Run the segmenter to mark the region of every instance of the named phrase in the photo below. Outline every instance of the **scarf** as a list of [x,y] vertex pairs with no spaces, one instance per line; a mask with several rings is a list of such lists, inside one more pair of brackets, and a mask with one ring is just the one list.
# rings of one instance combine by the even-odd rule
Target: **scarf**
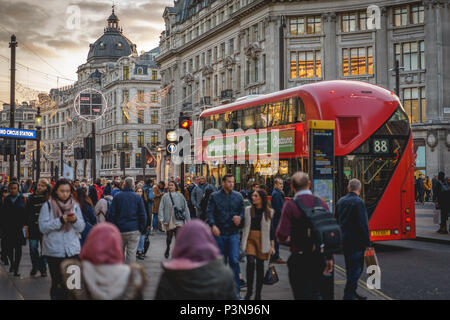
[[[50,201],[51,207],[55,218],[59,218],[65,214],[68,214],[74,212],[74,202],[71,196],[65,203],[59,200],[60,199],[55,199],[51,198]],[[70,223],[65,223],[61,229],[63,229],[67,232],[68,231],[72,228],[72,224]]]

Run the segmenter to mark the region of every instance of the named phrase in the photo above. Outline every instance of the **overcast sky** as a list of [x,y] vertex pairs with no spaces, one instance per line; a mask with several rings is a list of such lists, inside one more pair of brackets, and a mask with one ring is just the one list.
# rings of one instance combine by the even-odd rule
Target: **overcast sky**
[[[74,82],[63,78],[77,80],[76,71],[78,66],[86,62],[89,49],[89,44],[95,42],[103,33],[107,18],[111,13],[112,0],[0,0],[0,101],[9,103],[10,51],[9,47],[10,37],[10,32],[15,34],[19,44],[17,50],[17,68],[16,79],[19,85],[16,95],[19,102],[30,99],[35,94],[33,90],[46,91],[57,86],[64,86]],[[115,12],[120,20],[119,24],[123,29],[123,34],[136,45],[138,52],[151,50],[159,45],[159,37],[164,27],[162,14],[166,6],[173,6],[173,0],[114,0]],[[76,12],[80,12],[79,28],[77,24]],[[22,89],[23,86],[34,90]]]

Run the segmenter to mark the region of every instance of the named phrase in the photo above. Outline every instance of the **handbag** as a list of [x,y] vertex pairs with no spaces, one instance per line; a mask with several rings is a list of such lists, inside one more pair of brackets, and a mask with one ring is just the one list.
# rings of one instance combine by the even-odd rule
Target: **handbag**
[[364,258],[366,265],[367,268],[373,265],[378,266],[379,266],[375,251],[376,250],[372,247],[367,250],[366,250],[364,254]]
[[184,221],[185,220],[185,216],[182,210],[178,208],[174,205],[174,202],[171,194],[169,191],[169,195],[173,206],[174,214],[176,220]]
[[278,282],[279,280],[279,279],[275,266],[270,264],[266,273],[263,280],[263,283],[267,285],[272,285]]

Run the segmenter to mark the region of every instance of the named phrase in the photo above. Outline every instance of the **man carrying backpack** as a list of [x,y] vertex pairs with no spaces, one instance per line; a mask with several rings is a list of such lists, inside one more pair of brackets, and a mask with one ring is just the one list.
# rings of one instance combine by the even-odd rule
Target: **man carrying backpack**
[[142,187],[144,192],[146,193],[148,201],[148,207],[147,209],[149,213],[151,213],[155,197],[153,187],[154,184],[152,179],[148,179],[147,181],[146,179],[146,184]]
[[343,234],[343,249],[346,267],[347,280],[344,292],[344,300],[364,300],[368,298],[358,295],[356,291],[358,285],[358,281],[364,269],[364,251],[370,247],[370,236],[368,224],[368,216],[365,204],[360,197],[361,187],[361,182],[357,179],[353,179],[349,181],[348,188],[349,193],[338,201],[336,207],[336,214],[338,221],[341,226]]
[[[327,275],[331,273],[333,269],[333,255],[331,251],[321,251],[309,235],[313,232],[308,232],[309,228],[309,222],[307,216],[310,212],[310,208],[319,207],[330,215],[328,205],[321,199],[314,196],[310,190],[311,182],[307,174],[303,172],[296,172],[291,179],[291,187],[295,194],[292,200],[286,201],[282,211],[281,218],[276,232],[276,236],[279,242],[289,244],[290,246],[291,255],[288,260],[288,271],[289,279],[295,300],[319,300],[322,298],[320,294],[320,286],[323,275]],[[335,230],[337,235],[341,231]],[[299,203],[304,208],[300,209]]]

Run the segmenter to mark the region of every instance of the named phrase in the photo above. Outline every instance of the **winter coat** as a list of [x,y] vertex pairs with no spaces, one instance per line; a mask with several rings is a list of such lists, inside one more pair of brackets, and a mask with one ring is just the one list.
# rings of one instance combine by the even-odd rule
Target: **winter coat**
[[[220,190],[211,194],[208,205],[207,214],[208,224],[211,226],[217,226],[224,237],[238,233],[240,229],[244,224],[245,217],[244,214],[244,201],[242,196],[240,193],[233,190],[227,194],[222,190]],[[241,224],[237,227],[233,221],[234,216],[241,216]]]
[[[263,215],[261,222],[261,252],[264,254],[269,253],[271,246],[271,235],[272,219],[274,214],[274,210],[270,209],[271,220],[267,221]],[[244,253],[247,247],[247,243],[248,237],[250,233],[251,223],[251,206],[245,208],[245,220],[242,237],[241,244],[241,248]]]
[[19,194],[14,204],[10,195],[2,199],[0,214],[0,224],[3,230],[3,236],[11,241],[15,242],[19,241],[22,242],[24,238],[23,229],[27,222],[26,218],[25,203],[25,197],[21,194]]
[[85,227],[81,234],[81,235],[80,243],[82,247],[84,243],[88,234],[93,227],[97,222],[97,220],[93,209],[92,206],[88,205],[85,211],[82,210],[83,217],[85,222]]
[[[173,201],[173,205],[170,197],[169,192],[164,194],[161,200],[159,209],[158,218],[162,223],[168,225],[170,221],[171,216],[173,216],[174,223],[178,226],[184,225],[184,222],[190,220],[190,214],[185,197],[180,193],[177,192],[171,193]],[[185,220],[186,221],[178,220],[175,217],[173,208],[175,206],[184,212]]]
[[147,219],[145,207],[142,198],[131,189],[127,188],[119,192],[114,196],[113,201],[107,216],[106,220],[116,225],[119,229],[121,233],[136,231],[140,231],[144,235],[147,224]]
[[39,217],[41,209],[47,200],[48,196],[47,191],[43,194],[34,194],[30,195],[27,199],[26,210],[28,230],[29,235],[29,239],[38,240],[42,240],[42,234],[39,229]]
[[134,263],[128,265],[124,264],[102,265],[94,265],[87,261],[81,261],[73,259],[66,259],[61,264],[61,270],[63,277],[63,283],[66,283],[72,273],[67,270],[70,266],[78,266],[81,271],[81,289],[77,290],[67,290],[68,294],[69,300],[142,300],[146,282],[145,270],[141,265]]
[[163,191],[159,189],[157,185],[154,185],[153,188],[154,197],[152,209],[152,213],[154,214],[158,214],[160,205],[161,199],[163,195]]
[[185,270],[168,270],[163,267],[164,271],[161,276],[159,282],[155,298],[157,300],[235,300],[237,297],[235,286],[233,271],[223,263],[223,258],[219,258],[204,266],[198,268]]
[[48,201],[42,206],[39,218],[39,229],[43,235],[42,246],[43,255],[48,256],[61,258],[72,257],[79,254],[81,249],[79,235],[85,229],[85,224],[81,210],[77,203],[74,204],[74,214],[76,215],[77,219],[70,230],[66,232],[59,218],[55,218],[50,204]]
[[95,207],[95,212],[96,218],[98,223],[105,222],[106,220],[106,216],[108,211],[108,201],[112,202],[111,203],[109,206],[110,207],[112,203],[113,197],[111,195],[107,195],[98,201]]
[[364,203],[362,199],[351,191],[350,193],[338,200],[336,207],[336,215],[338,222],[342,229],[343,243],[343,247],[344,251],[362,250],[366,247],[370,246],[370,235],[368,225],[368,214]]

